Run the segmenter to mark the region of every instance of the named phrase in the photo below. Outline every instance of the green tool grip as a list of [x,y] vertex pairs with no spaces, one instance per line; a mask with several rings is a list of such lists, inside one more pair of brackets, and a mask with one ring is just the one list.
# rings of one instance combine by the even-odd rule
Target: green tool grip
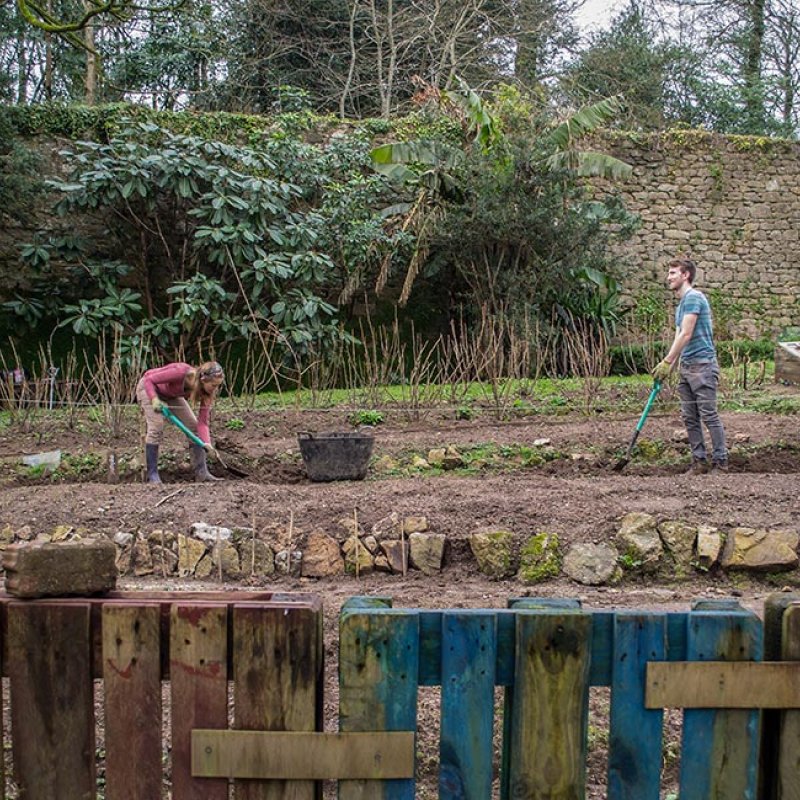
[[635,429],[637,434],[641,432],[650,411],[661,388],[661,383],[659,380],[655,380],[645,407]]
[[166,405],[162,405],[160,409],[161,412],[165,418],[183,432],[191,442],[201,447],[205,448],[206,444],[202,439],[193,432],[180,420],[176,417]]

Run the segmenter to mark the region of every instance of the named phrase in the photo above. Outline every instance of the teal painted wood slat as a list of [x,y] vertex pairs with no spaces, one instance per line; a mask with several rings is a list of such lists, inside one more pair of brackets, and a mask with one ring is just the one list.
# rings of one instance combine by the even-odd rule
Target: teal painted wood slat
[[614,640],[612,670],[608,776],[608,800],[655,800],[659,799],[663,714],[662,710],[645,709],[644,705],[647,661],[664,661],[666,652],[666,617],[660,614],[616,612],[614,623]]
[[352,596],[346,600],[342,607],[342,612],[361,610],[376,608],[392,608],[392,598],[385,596]]
[[[735,799],[740,800],[753,800],[756,790],[758,735],[758,712],[745,710],[719,710],[687,709],[684,714],[679,797],[683,800]],[[687,616],[687,661],[714,661],[761,660],[763,653],[763,639],[760,621],[754,614],[721,606],[716,611],[712,605],[697,605],[704,610],[695,610]]]
[[464,611],[460,612],[445,612],[442,617],[442,675],[439,794],[440,800],[485,800],[491,796],[492,772],[492,748],[496,635],[496,615],[490,611]]
[[[344,611],[340,617],[340,647],[339,670],[340,692],[340,730],[344,732],[377,731],[416,731],[419,651],[419,616],[417,612],[390,609]],[[376,781],[339,781],[339,800],[353,800],[367,798],[374,800],[414,800],[416,782],[412,779]]]

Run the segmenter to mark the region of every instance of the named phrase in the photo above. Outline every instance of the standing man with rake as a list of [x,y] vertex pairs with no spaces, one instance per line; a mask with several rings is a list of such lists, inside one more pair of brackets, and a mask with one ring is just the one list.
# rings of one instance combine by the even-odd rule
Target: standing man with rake
[[670,350],[665,357],[653,370],[654,378],[664,382],[680,361],[678,393],[680,397],[682,417],[688,434],[692,457],[689,474],[703,474],[709,471],[707,453],[702,424],[708,429],[712,444],[711,473],[727,472],[728,460],[724,430],[717,408],[717,394],[720,372],[713,340],[713,329],[710,305],[705,295],[693,287],[696,274],[696,263],[688,257],[679,257],[670,262],[666,282],[679,300],[675,315],[676,334]]

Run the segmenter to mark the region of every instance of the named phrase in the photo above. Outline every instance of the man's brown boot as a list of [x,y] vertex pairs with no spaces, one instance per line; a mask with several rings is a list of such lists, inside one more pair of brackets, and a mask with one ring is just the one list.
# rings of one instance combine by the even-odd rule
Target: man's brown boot
[[698,459],[693,459],[691,464],[684,474],[697,475],[707,474],[709,471],[709,467],[707,461]]

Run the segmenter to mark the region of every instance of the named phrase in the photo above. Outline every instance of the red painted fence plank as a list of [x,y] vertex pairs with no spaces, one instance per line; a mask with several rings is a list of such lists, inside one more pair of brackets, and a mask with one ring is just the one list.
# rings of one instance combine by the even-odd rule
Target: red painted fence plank
[[106,800],[152,800],[162,795],[162,778],[161,757],[162,747],[160,657],[160,613],[158,604],[139,603],[134,605],[108,605],[103,608],[102,619],[103,665],[105,712]]
[[227,728],[227,606],[223,604],[195,603],[188,604],[178,603],[172,606],[170,649],[172,748],[172,800],[228,800],[228,779],[207,779],[193,778],[191,774],[191,729],[196,728]]

